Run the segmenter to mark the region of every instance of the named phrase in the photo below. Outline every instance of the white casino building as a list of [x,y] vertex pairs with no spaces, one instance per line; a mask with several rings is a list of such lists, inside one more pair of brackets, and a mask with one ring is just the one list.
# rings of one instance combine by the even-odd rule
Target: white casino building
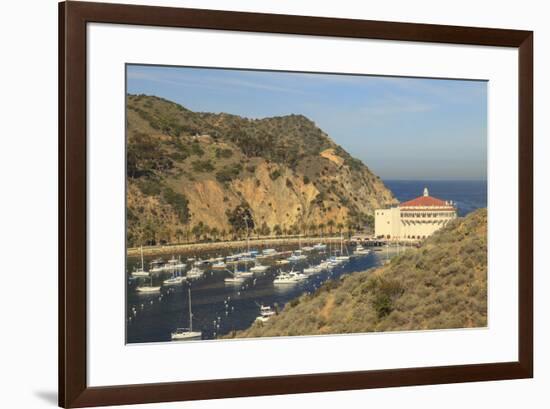
[[423,195],[412,200],[404,202],[397,206],[385,209],[379,209],[375,210],[375,237],[397,240],[416,240],[423,239],[429,236],[452,220],[457,217],[457,211],[455,206],[452,201],[446,201],[429,196],[428,188],[425,188]]

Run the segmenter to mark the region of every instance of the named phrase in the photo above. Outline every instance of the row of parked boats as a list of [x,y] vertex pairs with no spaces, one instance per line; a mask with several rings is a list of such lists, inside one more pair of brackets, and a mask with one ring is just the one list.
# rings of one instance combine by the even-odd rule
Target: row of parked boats
[[[152,274],[172,273],[170,277],[162,281],[164,286],[178,285],[185,281],[201,278],[205,272],[200,267],[205,266],[213,270],[223,270],[229,272],[230,276],[224,279],[225,284],[240,284],[257,274],[265,273],[271,266],[262,263],[262,259],[273,258],[278,258],[273,264],[278,266],[305,261],[307,257],[306,253],[315,251],[323,253],[328,246],[323,243],[319,243],[313,246],[300,247],[300,249],[292,251],[280,251],[270,248],[262,251],[252,250],[224,257],[220,256],[204,260],[191,257],[184,262],[174,256],[166,262],[161,259],[152,260],[149,271],[146,271],[143,257],[143,253],[141,249],[141,264],[130,275],[135,278],[149,278],[149,283],[137,286],[136,291],[144,293],[148,293],[160,291],[161,286],[152,286]],[[319,264],[306,267],[302,272],[280,272],[274,279],[274,284],[291,284],[299,282],[311,275],[323,272],[344,262],[355,256],[367,254],[371,251],[359,244],[355,248],[352,254],[345,254],[346,250],[341,239],[340,250],[338,254],[321,261]],[[187,263],[193,266],[184,275],[182,271],[187,267]],[[248,263],[255,264],[248,269]],[[238,268],[244,263],[244,269]]]

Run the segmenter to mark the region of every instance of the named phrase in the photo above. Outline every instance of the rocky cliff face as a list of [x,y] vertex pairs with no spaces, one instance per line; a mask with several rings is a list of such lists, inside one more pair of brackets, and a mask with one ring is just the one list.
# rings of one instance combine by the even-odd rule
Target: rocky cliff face
[[253,120],[226,114],[194,113],[177,104],[157,97],[130,94],[127,98],[127,166],[128,186],[127,193],[128,245],[191,240],[227,238],[242,233],[244,214],[249,228],[259,234],[268,234],[352,230],[362,230],[371,223],[374,208],[396,202],[394,198],[379,178],[360,161],[352,157],[333,141],[309,119],[299,115]]

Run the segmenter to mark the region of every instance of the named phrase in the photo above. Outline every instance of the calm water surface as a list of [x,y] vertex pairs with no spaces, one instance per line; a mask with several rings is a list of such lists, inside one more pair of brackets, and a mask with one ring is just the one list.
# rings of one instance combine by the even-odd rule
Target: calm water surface
[[[261,264],[272,265],[266,272],[260,273],[238,285],[224,283],[224,278],[232,276],[228,271],[212,270],[207,267],[199,267],[205,271],[204,277],[177,286],[161,287],[160,293],[148,294],[136,293],[135,288],[141,280],[149,283],[148,279],[128,279],[127,292],[127,343],[136,343],[170,341],[170,334],[176,327],[189,327],[188,292],[189,285],[191,290],[193,321],[193,329],[202,331],[203,339],[214,339],[234,331],[248,328],[259,314],[259,305],[277,306],[282,309],[286,303],[304,293],[314,291],[326,280],[339,277],[343,274],[366,270],[381,264],[388,254],[386,250],[378,252],[374,251],[367,255],[356,257],[343,264],[328,271],[311,276],[301,283],[288,285],[274,285],[273,280],[280,270],[285,271],[299,271],[311,264],[315,264],[328,255],[317,252],[308,252],[308,259],[298,263],[281,266],[273,265],[275,259],[263,259]],[[163,280],[170,277],[170,272],[153,276],[153,285],[161,285]],[[128,258],[128,271],[132,271],[140,262],[137,258]],[[202,259],[223,254],[221,252],[198,254]],[[146,264],[153,259],[145,257]],[[242,263],[239,270],[245,268]]]

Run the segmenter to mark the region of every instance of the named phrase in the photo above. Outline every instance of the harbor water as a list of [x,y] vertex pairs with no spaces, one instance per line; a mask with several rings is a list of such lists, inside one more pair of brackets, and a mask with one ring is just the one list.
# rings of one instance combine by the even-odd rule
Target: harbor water
[[[392,254],[387,250],[372,251],[368,254],[351,258],[345,263],[309,277],[304,281],[292,284],[274,284],[273,280],[280,271],[301,271],[310,265],[318,264],[328,254],[314,251],[309,252],[306,260],[282,266],[278,266],[273,263],[280,258],[261,259],[262,264],[271,266],[266,272],[259,273],[240,284],[225,284],[224,279],[231,276],[232,267],[228,266],[228,270],[213,270],[208,265],[199,267],[206,272],[202,277],[171,286],[161,286],[160,292],[150,293],[140,293],[135,290],[137,285],[150,283],[149,278],[128,278],[127,291],[127,343],[162,342],[171,340],[171,333],[178,327],[189,328],[188,288],[191,288],[193,331],[202,331],[202,339],[215,339],[236,331],[250,327],[258,316],[262,305],[281,310],[287,303],[303,294],[312,292],[329,279],[337,279],[345,274],[366,270],[379,265]],[[152,274],[152,285],[160,286],[164,280],[170,277],[171,273]],[[141,264],[139,258],[130,258],[128,262],[128,272]],[[224,256],[221,251],[208,254],[197,254],[198,258],[206,259],[213,256]],[[238,263],[239,270],[244,270],[244,263]],[[146,265],[153,259],[149,257],[144,260]],[[189,263],[185,270],[190,268]]]

